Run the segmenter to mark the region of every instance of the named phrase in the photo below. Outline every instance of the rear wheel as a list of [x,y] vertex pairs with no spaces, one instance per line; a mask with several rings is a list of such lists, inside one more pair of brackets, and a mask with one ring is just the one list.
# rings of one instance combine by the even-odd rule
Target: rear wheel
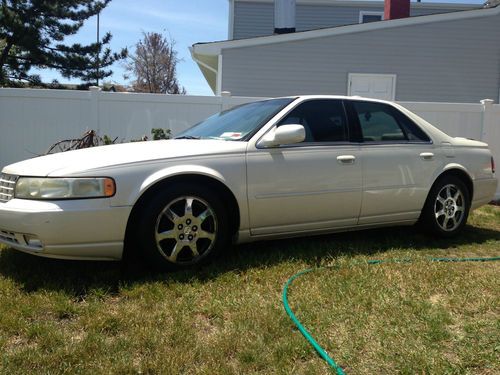
[[469,192],[466,186],[461,180],[454,176],[445,176],[437,181],[431,190],[422,213],[421,222],[431,233],[445,237],[452,237],[459,233],[465,225],[468,217],[470,206],[470,197]]
[[143,248],[147,258],[155,266],[166,269],[175,269],[184,268],[204,263],[212,259],[230,244],[229,226],[227,220],[227,210],[218,196],[213,192],[191,184],[182,184],[160,190],[144,204],[139,214],[135,236],[136,248]]

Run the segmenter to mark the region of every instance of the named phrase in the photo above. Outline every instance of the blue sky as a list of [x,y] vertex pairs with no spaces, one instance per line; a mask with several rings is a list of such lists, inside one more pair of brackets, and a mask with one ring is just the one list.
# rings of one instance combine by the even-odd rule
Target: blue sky
[[[108,30],[114,35],[110,47],[116,51],[128,46],[130,52],[134,52],[134,45],[142,38],[142,32],[159,32],[172,38],[176,43],[175,47],[181,60],[178,66],[178,78],[189,94],[196,95],[214,95],[197,66],[192,60],[188,49],[193,43],[228,39],[228,0],[112,0],[100,15],[100,24],[101,36]],[[89,19],[75,36],[68,38],[67,42],[89,43],[96,40],[96,16]],[[127,83],[123,77],[124,71],[122,63],[117,63],[112,67],[114,74],[105,81],[121,83]],[[44,81],[50,81],[56,78],[62,83],[71,82],[61,78],[56,72],[48,70],[38,71]],[[482,0],[440,0],[431,2],[449,2],[482,4]]]
[[[142,38],[142,32],[158,32],[171,37],[176,43],[175,47],[181,60],[178,66],[178,75],[180,82],[187,89],[188,94],[201,95],[214,95],[198,68],[191,58],[188,47],[197,42],[221,40],[227,39],[228,31],[228,0],[113,0],[103,11],[100,16],[100,25],[101,37],[108,30],[114,35],[110,44],[112,49],[117,51],[124,47],[128,47],[130,52],[134,52],[134,45]],[[76,36],[66,39],[68,43],[76,42],[85,43],[90,43],[96,40],[96,17],[88,19]],[[126,83],[123,77],[124,71],[122,63],[117,63],[112,67],[113,75],[105,80],[120,83]],[[54,70],[37,71],[45,82],[57,79],[62,83],[79,81],[62,79]]]

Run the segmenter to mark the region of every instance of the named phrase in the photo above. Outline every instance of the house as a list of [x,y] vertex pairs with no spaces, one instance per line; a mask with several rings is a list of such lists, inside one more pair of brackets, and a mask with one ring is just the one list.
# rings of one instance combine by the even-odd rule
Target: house
[[[315,4],[334,3],[323,0],[297,1],[297,7],[287,8],[280,13],[274,13],[269,1],[259,0],[248,1],[234,0],[230,17],[234,20],[231,26],[233,39],[218,42],[198,43],[192,46],[191,53],[215,94],[227,91],[239,96],[280,96],[300,94],[321,94],[360,95],[402,101],[473,102],[488,98],[498,101],[500,92],[500,6],[494,0],[489,7],[472,9],[468,6],[461,10],[459,4],[445,9],[441,3],[438,13],[409,17],[416,9],[431,12],[439,8],[422,8],[406,0],[386,0],[384,20],[359,23],[367,2],[356,2],[358,18],[354,24],[300,31],[304,28],[321,25],[318,15],[308,24],[304,15]],[[268,13],[274,14],[276,34],[270,34],[268,20],[264,29],[256,26],[256,32],[266,35],[237,39],[250,33],[250,27],[242,27],[243,20],[251,20],[239,7],[254,4],[266,7]],[[315,5],[323,10],[317,14],[326,14],[326,5]],[[263,15],[258,15],[255,24],[260,25]],[[295,27],[295,32],[279,34],[280,30],[292,31]],[[341,7],[336,3],[333,11]]]
[[[302,31],[360,23],[379,21],[384,19],[384,1],[328,0],[297,0],[295,13],[296,23],[296,31]],[[229,6],[228,39],[239,39],[272,35],[274,31],[274,0],[229,0]],[[476,4],[438,3],[411,2],[409,16],[419,16],[439,13],[443,13],[474,9],[480,7]]]

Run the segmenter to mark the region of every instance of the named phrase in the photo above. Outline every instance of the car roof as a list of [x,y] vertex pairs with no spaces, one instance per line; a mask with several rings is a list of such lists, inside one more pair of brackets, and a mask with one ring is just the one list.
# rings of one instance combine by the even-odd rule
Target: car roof
[[304,100],[311,99],[329,99],[350,100],[358,100],[376,102],[390,104],[394,104],[394,102],[386,100],[357,96],[333,95],[319,94],[321,95],[295,95],[280,97],[275,98],[288,98]]

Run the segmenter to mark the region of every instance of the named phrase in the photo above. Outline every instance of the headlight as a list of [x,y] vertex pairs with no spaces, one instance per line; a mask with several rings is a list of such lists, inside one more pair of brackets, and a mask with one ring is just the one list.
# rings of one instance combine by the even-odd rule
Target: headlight
[[26,177],[20,177],[16,183],[15,192],[15,197],[23,199],[37,199],[44,200],[90,198],[95,198],[110,197],[114,195],[116,190],[114,180],[110,178],[48,178]]

